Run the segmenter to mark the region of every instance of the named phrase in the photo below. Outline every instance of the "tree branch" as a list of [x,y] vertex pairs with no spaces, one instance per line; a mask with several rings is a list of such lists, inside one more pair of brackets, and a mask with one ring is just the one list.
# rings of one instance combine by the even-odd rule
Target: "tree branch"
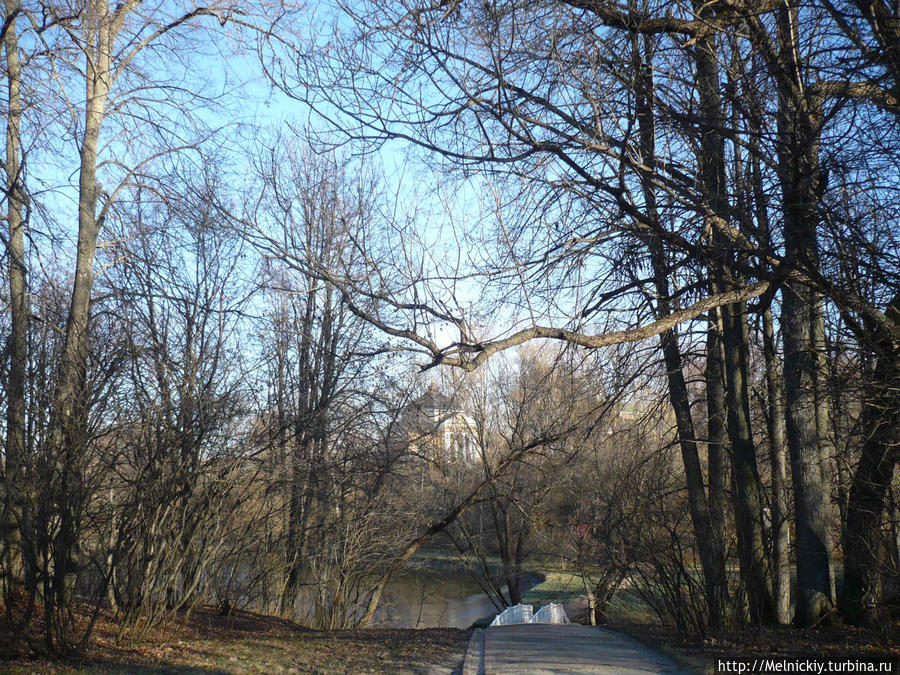
[[476,369],[495,353],[535,339],[555,339],[591,349],[646,339],[660,334],[673,328],[681,322],[693,319],[717,307],[752,299],[764,293],[769,287],[770,281],[764,281],[742,288],[714,295],[644,326],[596,335],[590,335],[561,328],[536,326],[522,330],[506,338],[473,344],[455,344],[449,350],[442,350],[435,354],[435,358],[428,368],[438,365],[453,365],[471,371]]

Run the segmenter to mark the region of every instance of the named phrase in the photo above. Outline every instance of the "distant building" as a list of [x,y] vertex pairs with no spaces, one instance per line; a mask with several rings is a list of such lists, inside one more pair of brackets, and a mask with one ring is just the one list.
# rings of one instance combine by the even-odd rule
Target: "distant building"
[[441,392],[433,382],[424,394],[410,403],[404,410],[401,418],[400,429],[410,453],[431,460],[450,462],[475,462],[479,460],[479,455],[475,422],[452,398]]

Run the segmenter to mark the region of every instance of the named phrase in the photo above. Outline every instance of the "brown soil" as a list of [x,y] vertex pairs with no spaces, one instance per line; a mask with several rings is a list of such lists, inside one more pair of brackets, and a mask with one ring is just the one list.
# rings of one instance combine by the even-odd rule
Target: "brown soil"
[[714,665],[717,659],[738,658],[764,658],[807,659],[811,658],[848,659],[864,657],[891,657],[897,662],[900,657],[900,626],[888,626],[883,630],[870,630],[841,625],[827,628],[805,629],[786,627],[731,631],[720,637],[703,641],[682,639],[674,629],[653,625],[621,621],[611,623],[607,627],[627,634],[647,645],[661,650],[676,658],[682,665],[697,672],[715,672]]
[[85,652],[64,658],[40,654],[40,643],[13,639],[8,626],[0,626],[0,673],[266,673],[363,673],[367,672],[430,673],[438,669],[448,672],[462,660],[468,632],[454,629],[401,630],[377,629],[326,632],[310,630],[287,620],[241,611],[224,617],[213,608],[198,608],[186,617],[155,629],[137,644],[123,645],[115,642],[116,627],[108,614],[100,616],[89,648]]

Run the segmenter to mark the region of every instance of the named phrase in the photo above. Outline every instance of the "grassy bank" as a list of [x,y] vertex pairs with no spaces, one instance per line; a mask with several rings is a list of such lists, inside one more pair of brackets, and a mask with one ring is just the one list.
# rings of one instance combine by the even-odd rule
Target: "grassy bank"
[[194,611],[189,621],[173,623],[157,630],[136,645],[115,645],[114,626],[107,620],[101,621],[90,651],[75,658],[64,659],[30,656],[24,646],[11,644],[7,635],[0,636],[0,672],[17,674],[36,673],[136,673],[248,674],[301,673],[394,673],[427,674],[450,671],[463,660],[467,631],[448,629],[407,630],[379,629],[326,632],[308,630],[288,621],[242,612],[224,618],[209,608]]
[[551,602],[566,603],[584,593],[583,585],[581,579],[576,573],[557,570],[550,570],[543,573],[544,579],[532,587],[523,594],[523,603],[534,605],[536,609]]

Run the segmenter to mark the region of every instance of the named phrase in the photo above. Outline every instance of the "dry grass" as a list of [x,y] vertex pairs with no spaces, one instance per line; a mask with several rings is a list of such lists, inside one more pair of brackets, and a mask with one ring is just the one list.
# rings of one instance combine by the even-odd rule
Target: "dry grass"
[[800,659],[817,658],[840,659],[867,657],[892,657],[896,663],[900,662],[900,649],[897,644],[900,626],[892,625],[887,632],[862,629],[841,625],[829,628],[801,629],[790,627],[751,629],[730,632],[718,638],[701,641],[686,641],[680,638],[676,630],[649,623],[613,620],[608,627],[630,635],[646,645],[667,653],[688,669],[700,673],[713,673],[716,660],[720,658],[755,658]]
[[313,631],[284,620],[243,612],[224,618],[211,609],[204,608],[194,612],[188,621],[175,622],[154,631],[137,645],[117,645],[113,639],[115,626],[104,616],[99,623],[89,652],[73,658],[61,659],[29,654],[27,646],[10,642],[8,633],[0,633],[0,672],[21,674],[30,673],[192,673],[265,674],[288,673],[448,673],[463,660],[467,631],[451,629],[405,630]]

